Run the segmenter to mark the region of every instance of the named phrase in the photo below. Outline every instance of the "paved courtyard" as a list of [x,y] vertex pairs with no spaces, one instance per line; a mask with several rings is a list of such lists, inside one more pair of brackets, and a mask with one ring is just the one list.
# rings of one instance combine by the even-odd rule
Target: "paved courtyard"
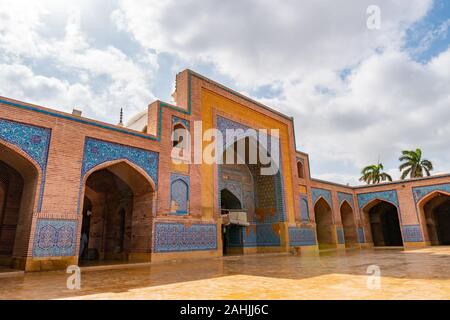
[[[291,255],[267,255],[237,256],[207,260],[158,264],[125,269],[81,271],[81,290],[67,290],[66,285],[68,274],[61,272],[30,273],[13,277],[0,277],[0,299],[450,299],[450,247],[434,247],[412,251],[388,250],[333,252],[323,253],[317,257],[303,257]],[[378,265],[381,269],[381,289],[367,289],[367,269],[368,265]]]

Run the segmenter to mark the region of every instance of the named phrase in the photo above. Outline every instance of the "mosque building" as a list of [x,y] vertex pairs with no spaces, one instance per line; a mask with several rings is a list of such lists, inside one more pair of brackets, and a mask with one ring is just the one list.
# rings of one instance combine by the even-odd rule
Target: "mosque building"
[[[175,104],[155,100],[127,123],[114,125],[86,118],[77,110],[70,114],[0,96],[0,265],[31,271],[63,269],[70,265],[107,264],[112,261],[141,262],[218,257],[231,254],[236,255],[283,252],[301,255],[316,254],[321,250],[370,250],[374,247],[402,247],[406,250],[420,247],[450,244],[450,174],[353,187],[311,178],[309,155],[296,149],[293,119],[190,70],[184,70],[176,76]],[[241,132],[232,143],[227,140],[217,152],[217,160],[228,150],[237,150],[239,140],[247,152],[255,141],[254,130],[278,130],[277,136],[267,140],[277,142],[280,157],[273,174],[264,174],[262,160],[227,163],[192,162],[199,122],[201,134],[213,128],[225,136],[229,128]],[[270,155],[271,149],[268,142],[266,153]],[[190,135],[178,134],[184,130]]]

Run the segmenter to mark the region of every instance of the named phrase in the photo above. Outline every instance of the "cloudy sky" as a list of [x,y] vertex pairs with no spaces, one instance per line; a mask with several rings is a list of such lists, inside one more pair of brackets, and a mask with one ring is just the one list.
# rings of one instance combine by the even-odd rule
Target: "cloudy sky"
[[[32,1],[0,0],[0,95],[67,111],[75,107],[82,109],[85,116],[114,123],[118,121],[118,110],[123,107],[128,118],[156,98],[170,102],[176,73],[186,68],[192,69],[287,114],[295,117],[297,148],[310,154],[313,177],[356,185],[361,167],[381,161],[389,173],[398,178],[398,158],[400,150],[421,147],[426,157],[433,161],[436,172],[450,172],[450,5],[448,0],[344,0],[340,2],[311,0],[253,0],[231,1],[211,0],[155,1],[83,0],[74,5],[58,0]],[[368,30],[366,23],[368,17],[367,6],[377,4],[382,12],[380,30]]]

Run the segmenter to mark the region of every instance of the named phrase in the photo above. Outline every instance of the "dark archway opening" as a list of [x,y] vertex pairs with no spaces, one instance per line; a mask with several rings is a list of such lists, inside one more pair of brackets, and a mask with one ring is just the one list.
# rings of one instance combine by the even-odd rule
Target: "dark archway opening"
[[332,215],[332,211],[330,205],[321,197],[316,203],[314,207],[317,236],[317,238],[320,250],[336,248],[337,247],[335,235],[335,228],[333,222]]
[[297,169],[298,177],[302,179],[304,179],[305,178],[304,169],[303,163],[300,161],[298,161],[297,164]]
[[394,205],[385,201],[380,201],[368,210],[368,214],[373,242],[374,246],[403,246],[403,242],[401,232],[399,219],[397,209]]
[[221,206],[222,210],[231,209],[242,209],[242,205],[239,199],[231,192],[227,189],[223,189],[222,191],[221,189]]
[[117,261],[149,261],[151,252],[152,221],[153,217],[152,210],[153,189],[149,182],[136,170],[125,163],[122,162],[94,172],[86,180],[83,210],[83,220],[80,241],[80,250],[79,255],[81,264],[95,264],[100,262]]
[[13,267],[20,269],[25,269],[25,261],[28,251],[32,220],[36,194],[38,175],[36,168],[31,162],[16,152],[6,147],[0,145],[0,266]]
[[[255,130],[255,135],[247,131],[248,137],[241,136],[233,142],[226,145],[222,154],[222,164],[218,164],[218,184],[217,195],[222,198],[218,204],[224,214],[224,208],[239,211],[235,214],[241,217],[237,223],[228,223],[227,219],[222,216],[222,229],[225,248],[224,252],[228,254],[241,254],[253,252],[274,252],[281,243],[280,233],[277,228],[277,224],[283,220],[284,208],[282,177],[278,168],[279,162],[275,159],[269,164],[271,148],[259,144]],[[229,190],[239,199],[240,204],[226,191],[222,192],[223,188]]]
[[345,243],[346,248],[350,248],[355,246],[356,244],[357,246],[358,241],[355,222],[354,220],[354,216],[352,207],[346,202],[348,201],[344,201],[341,206],[341,219],[343,226],[344,233]]
[[[235,225],[229,224],[231,225],[223,225],[222,236],[222,250],[224,255],[229,254],[230,246],[236,246],[242,243],[242,235],[241,237],[242,230],[242,226]],[[241,202],[232,192],[227,189],[223,189],[221,192],[221,210],[222,214],[228,214],[230,210],[238,210],[243,208]],[[232,253],[237,253],[235,248]]]
[[439,193],[431,199],[425,204],[423,208],[426,220],[428,235],[431,245],[450,245],[450,196],[443,194]]

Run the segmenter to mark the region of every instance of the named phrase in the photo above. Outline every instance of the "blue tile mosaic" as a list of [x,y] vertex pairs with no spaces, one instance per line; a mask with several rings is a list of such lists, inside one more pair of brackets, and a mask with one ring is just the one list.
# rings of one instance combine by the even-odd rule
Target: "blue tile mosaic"
[[450,193],[450,184],[436,184],[438,185],[433,185],[420,187],[416,187],[412,188],[414,196],[415,201],[416,203],[418,202],[427,195],[433,192],[434,191],[443,191],[449,193]]
[[328,203],[331,208],[332,208],[332,199],[331,192],[328,190],[317,188],[312,188],[312,198],[314,205],[316,204],[317,200],[321,197]]
[[288,231],[289,235],[289,245],[292,246],[307,246],[316,245],[316,239],[315,230],[313,229],[307,228],[289,227]]
[[309,214],[308,199],[307,195],[300,195],[300,204],[301,216],[301,220],[306,222],[310,220],[309,218]]
[[359,194],[357,195],[358,205],[359,203],[359,208],[363,208],[364,207],[373,200],[375,199],[384,200],[389,202],[397,206],[398,208],[398,203],[397,192],[394,190],[388,190],[390,191],[374,192]]
[[88,171],[105,162],[124,159],[129,161],[136,165],[145,171],[153,181],[157,188],[158,180],[158,176],[159,154],[156,152],[137,148],[114,143],[87,137],[85,141],[82,166],[80,178],[79,196],[78,203],[78,208],[77,212],[80,212],[80,208],[82,185],[84,177]]
[[345,239],[344,232],[343,228],[336,228],[336,229],[338,244],[345,244]]
[[38,219],[36,227],[33,249],[33,257],[51,257],[74,256],[75,254],[77,234],[77,220]]
[[91,169],[105,162],[123,159],[125,159],[133,163],[144,170],[157,186],[158,178],[158,166],[159,154],[156,152],[123,145],[91,138],[86,138],[84,152],[82,170],[82,178]]
[[42,172],[42,176],[37,207],[39,212],[41,209],[46,175],[46,171],[51,134],[51,130],[49,129],[30,125],[4,119],[0,119],[0,139],[16,146],[28,155],[39,164]]
[[[249,168],[254,178],[255,184],[259,184],[260,188],[260,192],[255,192],[255,203],[257,208],[267,209],[272,208],[271,210],[275,209],[275,214],[264,214],[262,219],[257,222],[255,227],[249,229],[251,233],[244,232],[244,246],[280,246],[280,236],[274,232],[273,224],[286,220],[285,206],[284,183],[282,176],[282,168],[279,168],[277,174],[270,176],[263,176],[259,175],[260,166],[256,165],[248,165]],[[223,117],[217,115],[217,129],[222,133],[224,146],[226,142],[226,129],[243,130],[236,141],[245,137],[255,137],[255,131],[252,131],[250,127]],[[221,179],[221,167],[219,164],[218,169],[218,180],[219,190],[225,188],[226,182]],[[236,192],[236,196],[240,199],[238,195],[239,191],[237,186],[228,186]],[[267,149],[270,150],[271,142],[270,137],[267,141]],[[220,195],[219,198],[219,206],[220,204]],[[256,232],[252,231],[256,228]]]
[[177,210],[171,213],[182,215],[188,214],[189,206],[189,192],[190,180],[189,176],[173,173],[171,173],[170,178],[170,191],[171,199],[170,197],[171,205],[174,201],[177,206]]
[[350,194],[341,192],[337,192],[338,196],[339,205],[343,205],[341,204],[345,201],[347,201],[350,206],[353,207],[353,196]]
[[402,228],[403,240],[406,242],[424,242],[423,237],[420,225],[403,225]]
[[274,231],[273,224],[269,223],[270,224],[261,224],[261,223],[256,225],[256,229],[257,245],[260,246],[279,246],[281,243],[279,234],[278,234]]
[[175,252],[190,251],[213,250],[217,250],[217,228],[215,224],[194,224],[187,226],[181,223],[156,223],[154,232],[154,252]]
[[245,202],[243,200],[242,187],[240,182],[236,181],[229,180],[225,180],[221,179],[222,181],[220,191],[224,190],[222,189],[226,189],[229,191],[239,200],[242,205],[244,205]]
[[189,130],[190,128],[190,124],[189,120],[181,118],[174,116],[172,116],[172,125],[174,125],[178,123],[180,123],[184,126]]
[[362,227],[358,227],[357,231],[358,233],[358,241],[359,243],[363,243],[367,242],[365,240],[365,236],[364,229]]

